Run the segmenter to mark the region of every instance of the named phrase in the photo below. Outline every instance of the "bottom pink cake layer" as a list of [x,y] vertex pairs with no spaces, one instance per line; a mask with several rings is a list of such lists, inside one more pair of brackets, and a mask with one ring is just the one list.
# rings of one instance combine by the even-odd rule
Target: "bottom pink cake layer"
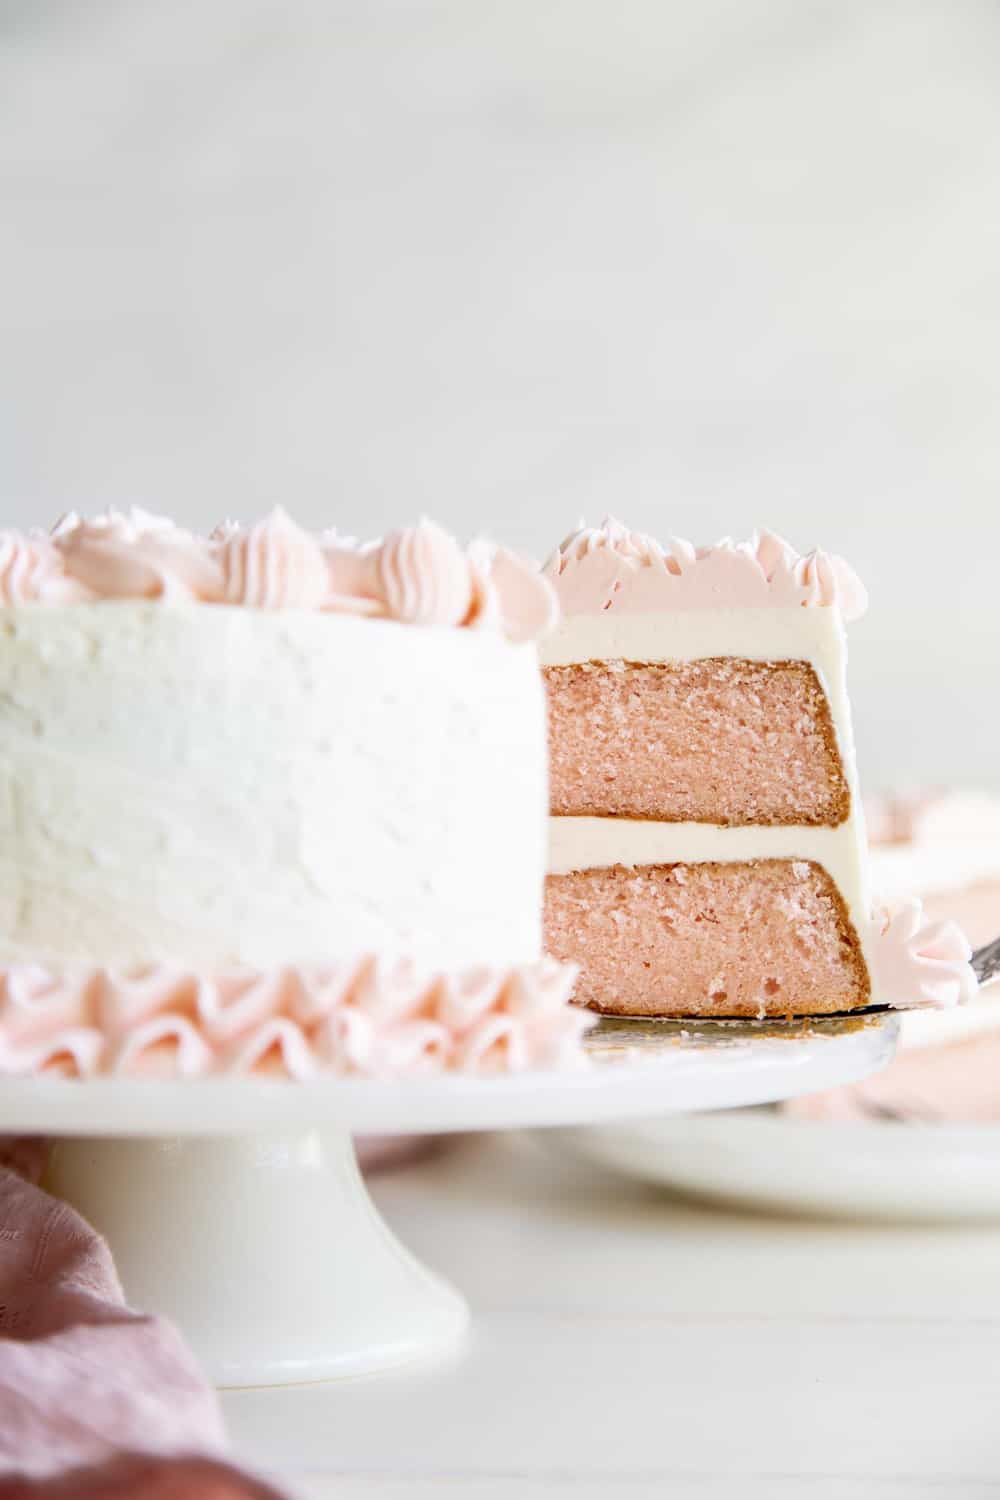
[[600,868],[547,877],[545,934],[548,953],[582,968],[574,999],[603,1013],[627,1015],[758,1017],[832,1013],[859,1008],[869,1004],[869,980],[857,937],[835,884],[820,866],[807,861],[765,860],[748,862]]

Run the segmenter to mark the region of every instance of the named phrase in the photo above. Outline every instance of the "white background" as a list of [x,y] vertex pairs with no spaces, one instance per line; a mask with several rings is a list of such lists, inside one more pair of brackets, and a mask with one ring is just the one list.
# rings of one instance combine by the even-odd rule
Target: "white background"
[[41,524],[66,507],[139,502],[197,524],[282,503],[303,519],[371,536],[424,510],[467,536],[483,530],[542,554],[578,519],[612,510],[636,526],[704,541],[770,523],[804,548],[818,541],[847,555],[868,583],[874,607],[852,634],[852,667],[862,764],[870,784],[937,779],[996,784],[1000,427],[1000,9],[988,1],[815,3],[807,0],[222,0],[0,0],[0,498],[9,521]]

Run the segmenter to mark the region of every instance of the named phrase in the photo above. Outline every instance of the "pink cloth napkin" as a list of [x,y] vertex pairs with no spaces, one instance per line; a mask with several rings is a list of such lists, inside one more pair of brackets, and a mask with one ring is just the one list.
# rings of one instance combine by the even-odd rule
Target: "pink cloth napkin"
[[225,1435],[216,1397],[175,1329],[162,1319],[128,1309],[106,1244],[77,1213],[38,1187],[46,1155],[43,1141],[0,1141],[0,1500],[79,1496],[94,1500],[135,1495],[154,1500],[221,1500],[278,1499],[276,1491],[224,1463]]

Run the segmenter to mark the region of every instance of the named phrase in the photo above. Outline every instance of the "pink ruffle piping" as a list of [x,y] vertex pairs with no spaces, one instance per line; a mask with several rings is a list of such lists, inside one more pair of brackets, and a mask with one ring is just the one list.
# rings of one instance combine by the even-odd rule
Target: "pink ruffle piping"
[[335,964],[234,971],[209,975],[163,965],[128,972],[96,967],[64,972],[31,963],[0,968],[0,1075],[131,1076],[183,1079],[254,1074],[301,1080],[324,1074],[385,1078],[448,1073],[492,1074],[582,1063],[581,1036],[596,1018],[569,1004],[576,968],[545,958],[531,965],[431,973],[403,960],[386,961],[367,955]]

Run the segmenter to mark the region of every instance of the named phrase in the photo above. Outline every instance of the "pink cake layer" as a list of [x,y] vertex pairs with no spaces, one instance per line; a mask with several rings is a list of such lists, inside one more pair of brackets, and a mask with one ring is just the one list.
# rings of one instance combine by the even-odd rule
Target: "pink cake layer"
[[549,707],[551,810],[557,815],[610,816],[729,825],[837,825],[849,815],[849,798],[827,700],[811,665],[800,661],[761,662],[735,658],[710,658],[686,663],[643,664],[614,660],[545,668]]
[[582,968],[574,999],[604,1013],[626,1015],[743,1017],[823,1014],[859,1008],[869,1004],[869,981],[859,942],[835,884],[820,866],[807,861],[763,860],[758,861],[599,868],[547,877],[545,921],[547,951],[556,958],[575,961]]

